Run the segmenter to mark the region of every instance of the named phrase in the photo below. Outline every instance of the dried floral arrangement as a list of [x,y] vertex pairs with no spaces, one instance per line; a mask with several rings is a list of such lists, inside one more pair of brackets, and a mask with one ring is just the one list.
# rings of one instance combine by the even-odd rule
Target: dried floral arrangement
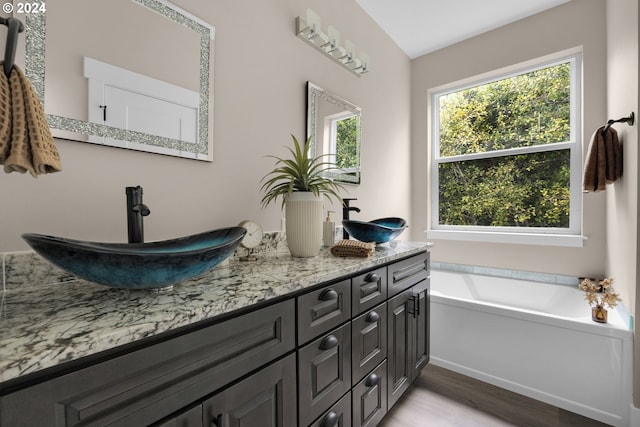
[[605,304],[612,308],[616,306],[618,301],[621,301],[619,294],[615,292],[612,286],[613,282],[613,278],[609,278],[597,281],[587,278],[580,280],[579,289],[585,292],[585,299],[589,305],[594,307],[603,308]]

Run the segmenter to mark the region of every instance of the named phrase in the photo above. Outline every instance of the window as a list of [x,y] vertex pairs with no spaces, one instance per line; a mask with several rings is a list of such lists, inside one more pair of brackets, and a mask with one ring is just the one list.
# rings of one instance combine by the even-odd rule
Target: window
[[329,153],[325,161],[332,163],[344,174],[354,174],[359,172],[359,152],[358,147],[360,128],[360,116],[348,111],[344,111],[336,114],[325,116],[325,129],[330,130],[326,134],[326,139],[324,142],[323,152]]
[[[579,137],[580,55],[573,55],[495,74],[489,78],[478,79],[431,92],[431,104],[433,129],[432,184],[432,212],[431,237],[475,238],[484,240],[579,245],[581,229],[581,154]],[[557,243],[560,235],[565,237],[565,243]],[[533,236],[548,236],[537,240]]]

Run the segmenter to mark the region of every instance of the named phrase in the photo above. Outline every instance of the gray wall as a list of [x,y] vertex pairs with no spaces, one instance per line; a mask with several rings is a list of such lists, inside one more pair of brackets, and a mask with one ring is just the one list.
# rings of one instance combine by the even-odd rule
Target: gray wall
[[[278,204],[261,209],[260,178],[272,168],[273,160],[264,157],[269,154],[284,155],[292,133],[304,139],[306,127],[305,107],[306,99],[305,84],[308,80],[362,107],[362,185],[349,187],[345,196],[357,197],[362,213],[353,215],[366,220],[390,215],[410,218],[410,60],[354,1],[332,0],[299,0],[231,1],[179,0],[176,4],[216,27],[214,54],[214,163],[202,162],[66,141],[57,141],[63,164],[63,172],[34,179],[27,175],[3,174],[0,178],[0,193],[4,197],[0,214],[0,252],[29,249],[19,236],[23,232],[36,232],[99,241],[122,241],[126,240],[125,186],[140,185],[144,187],[144,199],[153,212],[144,220],[147,240],[163,239],[236,224],[245,218],[259,221],[266,231],[279,231],[283,215]],[[371,73],[359,78],[328,59],[295,36],[295,16],[305,15],[309,6],[323,18],[323,31],[330,23],[342,32],[342,39],[353,40],[357,50],[367,52],[371,58]],[[171,63],[168,50],[166,65],[180,67]]]

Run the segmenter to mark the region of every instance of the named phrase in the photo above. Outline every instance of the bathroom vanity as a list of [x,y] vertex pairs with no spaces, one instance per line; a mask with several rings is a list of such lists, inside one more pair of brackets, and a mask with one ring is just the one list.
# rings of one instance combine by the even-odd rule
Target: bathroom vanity
[[2,324],[0,359],[0,425],[53,425],[58,426],[89,425],[226,426],[374,426],[381,420],[429,360],[429,260],[427,243],[396,242],[379,246],[372,258],[335,258],[326,250],[312,259],[298,259],[282,254],[244,263],[235,259],[199,278],[179,285],[166,294],[112,290],[82,281],[6,292]]

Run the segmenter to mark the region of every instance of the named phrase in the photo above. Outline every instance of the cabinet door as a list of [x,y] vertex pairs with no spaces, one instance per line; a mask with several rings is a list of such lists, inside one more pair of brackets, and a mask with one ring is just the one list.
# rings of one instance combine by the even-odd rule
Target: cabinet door
[[309,424],[323,413],[351,388],[351,325],[348,323],[313,341],[298,351],[299,399],[299,411],[300,425],[305,426]]
[[298,345],[301,345],[318,336],[334,328],[347,321],[351,318],[351,297],[350,278],[310,292],[300,296],[297,298],[298,322]]
[[256,373],[223,391],[203,403],[203,425],[218,427],[245,426],[283,427],[296,426],[296,389],[295,366],[295,354],[291,354],[285,358],[266,367]]
[[413,370],[411,352],[411,342],[413,335],[412,330],[413,302],[411,288],[389,300],[387,304],[388,318],[388,330],[387,341],[388,345],[387,356],[388,362],[387,367],[388,385],[388,404],[389,410],[393,406],[400,397],[409,387]]
[[412,288],[412,297],[415,308],[413,315],[415,326],[412,330],[413,334],[412,341],[412,361],[413,371],[411,377],[411,381],[415,380],[429,360],[429,278]]
[[361,427],[376,426],[381,420],[387,412],[386,361],[384,361],[358,384],[354,388],[352,392],[352,396],[353,427]]
[[352,316],[356,316],[361,313],[385,301],[387,297],[387,271],[386,267],[382,267],[375,270],[356,276],[351,279],[352,285]]
[[387,352],[387,315],[386,302],[368,311],[356,318],[352,322],[352,384],[354,385],[360,381],[366,374],[370,372],[386,358]]

